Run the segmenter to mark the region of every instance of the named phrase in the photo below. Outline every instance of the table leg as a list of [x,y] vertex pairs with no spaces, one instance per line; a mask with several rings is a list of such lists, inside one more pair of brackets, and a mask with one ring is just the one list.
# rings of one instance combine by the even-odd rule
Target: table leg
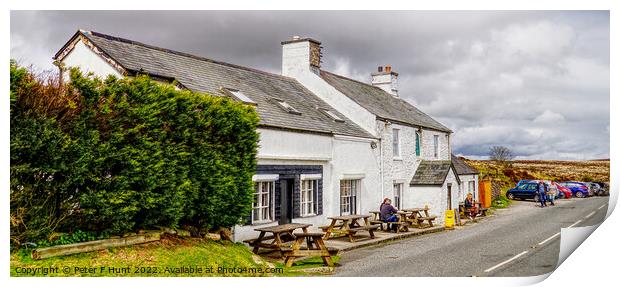
[[354,241],[352,232],[350,230],[350,224],[354,223],[350,220],[346,220],[343,226],[345,226],[345,230],[350,242],[353,243]]
[[329,239],[329,238],[334,227],[336,222],[336,220],[332,219],[332,221],[325,233],[324,238],[325,240]]
[[297,257],[295,257],[296,251],[300,250],[301,245],[305,238],[301,237],[297,237],[291,247],[291,253],[289,256],[285,256],[283,252],[281,256],[285,258],[284,262],[286,267],[291,267]]
[[324,250],[322,251],[326,252],[327,256],[322,256],[323,263],[331,267],[335,266],[334,265],[330,255],[329,256],[329,251],[324,242],[320,237],[319,237],[315,239],[315,244],[317,245],[317,249]]
[[[303,227],[302,229],[304,233],[308,233],[307,227]],[[310,242],[309,238],[306,238],[307,244],[310,244]]]
[[[369,219],[366,217],[365,216],[364,221],[365,226],[369,227],[370,225]],[[374,239],[374,234],[373,230],[369,229],[369,232],[371,239]]]
[[263,231],[261,231],[258,238],[257,239],[254,243],[255,244],[253,249],[253,253],[258,254],[259,248],[260,242],[261,244],[263,237],[264,239],[265,232]]
[[[282,250],[281,251],[282,242],[280,237],[280,233],[279,232],[275,232],[274,235],[274,242],[276,246],[276,249],[281,252]],[[283,258],[284,260],[284,256],[281,254]]]
[[286,267],[291,267],[293,263],[295,258],[293,256],[289,256],[285,258],[285,262],[284,262]]

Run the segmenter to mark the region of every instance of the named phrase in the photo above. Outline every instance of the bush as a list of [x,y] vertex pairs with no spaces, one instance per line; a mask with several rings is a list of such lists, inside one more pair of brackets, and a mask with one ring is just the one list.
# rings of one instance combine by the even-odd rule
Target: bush
[[256,166],[257,134],[258,116],[252,107],[225,98],[175,89],[174,85],[162,85],[142,76],[132,79],[117,79],[111,76],[104,80],[83,74],[77,69],[70,70],[71,84],[63,85],[54,77],[41,79],[11,61],[11,239],[14,244],[39,240],[54,232],[70,232],[77,229],[115,234],[139,228],[152,228],[156,226],[176,227],[180,225],[188,225],[201,229],[212,229],[234,225],[250,212],[253,188],[251,178]]

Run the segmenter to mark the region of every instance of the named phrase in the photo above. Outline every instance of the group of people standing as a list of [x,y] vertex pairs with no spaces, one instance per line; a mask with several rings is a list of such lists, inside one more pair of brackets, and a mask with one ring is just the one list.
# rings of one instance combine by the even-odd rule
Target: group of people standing
[[554,206],[555,193],[549,185],[543,181],[539,181],[537,188],[538,190],[538,198],[542,208],[547,206],[547,202],[550,202],[550,205]]

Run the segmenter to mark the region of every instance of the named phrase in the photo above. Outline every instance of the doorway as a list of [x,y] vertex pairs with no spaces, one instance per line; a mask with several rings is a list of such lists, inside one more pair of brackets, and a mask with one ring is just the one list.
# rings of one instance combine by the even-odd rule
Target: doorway
[[280,213],[279,224],[286,224],[292,222],[293,212],[293,201],[294,179],[292,178],[280,178]]
[[447,210],[452,210],[452,186],[449,182],[447,185]]

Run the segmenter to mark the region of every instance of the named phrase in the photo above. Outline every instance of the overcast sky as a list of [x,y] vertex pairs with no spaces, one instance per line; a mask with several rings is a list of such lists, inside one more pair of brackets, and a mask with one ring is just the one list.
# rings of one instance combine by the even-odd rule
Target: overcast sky
[[609,157],[610,116],[609,59],[609,13],[594,11],[551,12],[543,11],[477,12],[421,11],[415,12],[273,11],[194,11],[190,12],[88,11],[12,11],[11,16],[11,57],[40,68],[51,68],[51,57],[79,28],[100,32],[227,62],[279,73],[281,62],[281,41],[296,35],[313,37],[323,43],[323,69],[367,82],[377,66],[389,64],[399,73],[400,96],[455,131],[452,141],[454,153],[473,158],[485,157],[491,145],[507,145],[519,159],[596,159]]

